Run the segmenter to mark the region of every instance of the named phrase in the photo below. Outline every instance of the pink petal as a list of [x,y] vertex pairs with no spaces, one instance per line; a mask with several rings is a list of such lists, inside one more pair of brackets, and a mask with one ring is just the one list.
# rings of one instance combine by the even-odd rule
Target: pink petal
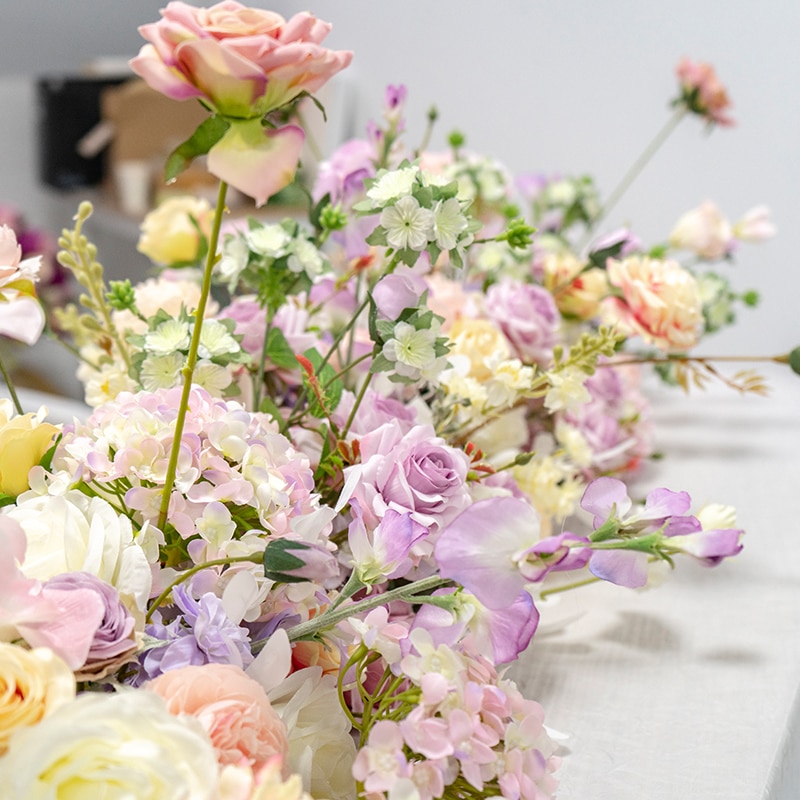
[[263,205],[267,199],[285,187],[293,180],[304,141],[304,131],[297,126],[286,126],[274,131],[262,128],[259,119],[233,122],[223,137],[209,152],[207,162],[209,172],[255,200],[257,206]]
[[30,297],[20,296],[8,302],[0,302],[0,334],[22,342],[28,345],[33,345],[39,338],[44,328],[45,320],[44,313],[38,301]]

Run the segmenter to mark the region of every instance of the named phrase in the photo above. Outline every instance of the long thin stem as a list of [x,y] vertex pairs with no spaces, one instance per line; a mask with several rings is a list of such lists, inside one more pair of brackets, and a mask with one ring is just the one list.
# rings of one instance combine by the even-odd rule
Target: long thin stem
[[10,375],[5,366],[1,356],[0,359],[0,371],[5,382],[16,410],[19,415],[23,415],[24,412],[14,386]]
[[225,201],[227,190],[227,182],[220,181],[217,203],[209,243],[207,260],[203,276],[200,296],[195,313],[195,324],[186,363],[182,371],[184,379],[183,390],[176,418],[174,436],[162,497],[158,522],[158,527],[163,531],[166,522],[172,490],[174,485],[183,432],[188,408],[194,370],[196,365],[205,310],[210,293],[212,272],[217,259],[217,250],[222,219],[225,208]]
[[681,354],[651,357],[647,356],[624,358],[613,358],[602,362],[598,362],[597,367],[614,367],[632,364],[702,363],[713,362],[749,362],[762,363],[766,362],[783,363],[788,363],[790,357],[786,354],[774,356],[743,355],[693,356]]
[[686,106],[680,105],[668,119],[665,124],[634,162],[617,185],[609,195],[604,205],[591,222],[581,243],[580,250],[588,243],[599,225],[629,188],[655,154],[669,137],[688,112]]

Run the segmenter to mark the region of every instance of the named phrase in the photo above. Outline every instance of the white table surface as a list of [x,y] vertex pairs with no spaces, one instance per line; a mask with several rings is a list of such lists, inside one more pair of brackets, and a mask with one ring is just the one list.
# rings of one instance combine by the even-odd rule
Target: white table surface
[[667,458],[649,465],[636,485],[644,491],[660,486],[689,491],[696,505],[711,501],[737,506],[739,526],[746,530],[743,552],[715,569],[704,568],[685,557],[666,583],[655,589],[635,591],[604,584],[570,592],[555,610],[582,615],[566,628],[539,636],[513,674],[526,693],[544,704],[548,726],[569,735],[568,753],[560,770],[559,800],[797,800],[800,796],[800,487],[800,377],[777,368],[762,371],[772,386],[771,397],[741,396],[721,386],[687,397],[680,391],[661,390],[654,404],[659,447]]

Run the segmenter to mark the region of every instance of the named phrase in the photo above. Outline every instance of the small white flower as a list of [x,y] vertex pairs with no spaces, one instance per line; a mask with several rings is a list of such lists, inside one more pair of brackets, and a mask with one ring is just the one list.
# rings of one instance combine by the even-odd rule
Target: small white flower
[[546,394],[544,404],[549,411],[554,412],[561,410],[571,410],[589,401],[591,397],[584,384],[588,376],[585,372],[574,367],[569,367],[559,372],[549,373],[548,378],[551,388]]
[[193,382],[204,388],[211,394],[218,397],[222,395],[223,391],[231,384],[232,380],[231,374],[226,368],[206,360],[201,360],[196,365],[193,376]]
[[367,197],[373,202],[376,207],[381,208],[394,199],[410,195],[419,171],[417,167],[412,166],[402,169],[388,172],[378,179],[374,186],[367,191]]
[[250,248],[258,254],[274,258],[278,258],[285,255],[291,242],[291,237],[281,225],[268,225],[247,232],[246,240]]
[[171,388],[178,383],[180,372],[185,363],[185,356],[181,353],[172,353],[167,355],[149,356],[142,364],[140,372],[140,378],[142,386],[146,391],[155,391],[161,388]]
[[198,352],[199,358],[208,359],[227,354],[238,353],[241,349],[239,344],[224,325],[217,320],[204,320],[201,331]]
[[387,359],[395,363],[395,368],[398,373],[406,377],[415,378],[419,376],[420,371],[436,360],[435,350],[436,330],[417,330],[410,324],[401,321],[394,328],[394,337],[384,344],[382,352]]
[[433,209],[433,232],[436,239],[436,244],[444,250],[452,250],[456,245],[459,235],[467,229],[467,219],[461,212],[461,204],[452,196],[449,200],[439,201]]
[[301,238],[294,241],[292,248],[292,252],[288,260],[288,266],[291,271],[296,273],[305,272],[309,277],[314,278],[322,273],[325,262],[322,256],[315,246],[306,239]]
[[380,216],[380,225],[386,230],[387,242],[396,249],[410,249],[420,251],[426,247],[433,230],[434,218],[433,212],[428,209],[421,207],[415,198],[409,196],[400,199],[395,205],[384,209]]
[[246,240],[239,236],[232,236],[227,238],[222,248],[220,260],[216,267],[217,274],[227,282],[230,292],[234,289],[239,277],[248,264],[250,249]]
[[236,526],[227,507],[221,502],[214,501],[207,504],[202,516],[196,522],[197,531],[203,539],[219,549],[231,539],[235,531]]
[[187,322],[175,319],[171,319],[162,323],[154,330],[146,334],[144,348],[149,353],[156,356],[169,355],[181,350],[187,350],[190,340],[189,327]]

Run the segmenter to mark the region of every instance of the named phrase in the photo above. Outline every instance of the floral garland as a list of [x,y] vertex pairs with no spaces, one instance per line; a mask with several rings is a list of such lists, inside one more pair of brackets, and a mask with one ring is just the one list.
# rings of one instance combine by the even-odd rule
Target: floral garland
[[[679,92],[669,124],[604,203],[589,178],[514,177],[497,161],[467,151],[462,134],[450,136],[451,152],[407,151],[402,140],[405,88],[388,88],[382,121],[323,161],[309,197],[309,220],[223,222],[229,184],[261,204],[293,181],[304,138],[296,107],[348,64],[352,54],[323,47],[330,25],[304,12],[288,19],[227,0],[205,10],[174,1],[140,32],[148,42],[131,66],[152,86],[175,100],[199,99],[210,116],[168,159],[167,180],[201,156],[220,183],[217,206],[186,196],[170,199],[145,218],[139,246],[162,270],[144,283],[105,282],[95,249],[81,232],[92,206],[83,203],[59,255],[85,293],[54,316],[79,355],[91,416],[62,427],[46,422],[46,411],[25,414],[4,366],[11,398],[0,405],[0,673],[0,782],[15,798],[98,793],[137,798],[483,798],[538,800],[554,796],[560,759],[538,703],[522,696],[505,671],[529,646],[539,623],[538,599],[600,580],[643,587],[653,566],[689,556],[711,567],[740,552],[742,533],[729,506],[693,510],[689,493],[656,487],[642,503],[632,499],[622,479],[653,453],[647,403],[639,385],[639,366],[653,362],[666,380],[686,385],[718,377],[743,392],[764,389],[755,373],[721,374],[713,360],[690,355],[702,336],[732,322],[736,303],[755,303],[754,293],[738,294],[706,264],[731,258],[738,244],[773,235],[768,212],[758,207],[732,226],[711,203],[684,215],[665,244],[645,249],[631,232],[600,233],[604,217],[671,128],[690,114],[713,126],[731,125],[728,96],[710,66],[685,60],[678,65]],[[46,325],[35,291],[40,259],[25,259],[13,229],[0,227],[0,332],[32,344]],[[773,357],[800,373],[800,353]],[[692,270],[677,260],[682,251],[696,259]]]

